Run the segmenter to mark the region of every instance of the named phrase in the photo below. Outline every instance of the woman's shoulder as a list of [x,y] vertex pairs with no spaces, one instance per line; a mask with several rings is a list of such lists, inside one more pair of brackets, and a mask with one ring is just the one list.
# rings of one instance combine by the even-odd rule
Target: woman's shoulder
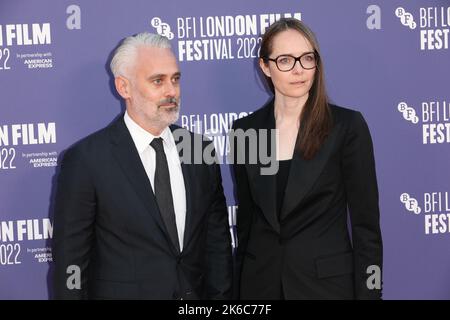
[[363,115],[360,111],[353,109],[330,104],[330,109],[332,114],[333,120],[334,125],[340,127],[346,131],[346,132],[355,133],[369,132],[368,126],[366,121]]
[[329,104],[330,109],[333,116],[348,117],[354,117],[357,113],[361,113],[360,112],[354,109],[333,104]]
[[363,116],[361,112],[357,110],[351,108],[339,106],[334,104],[329,104],[334,124],[335,123],[343,122],[348,123],[352,123],[356,122],[365,121]]
[[258,125],[263,124],[270,120],[270,116],[273,115],[273,103],[274,102],[270,101],[258,109],[244,117],[235,120],[233,124],[233,128],[236,129],[240,128],[241,129],[245,129],[257,127]]

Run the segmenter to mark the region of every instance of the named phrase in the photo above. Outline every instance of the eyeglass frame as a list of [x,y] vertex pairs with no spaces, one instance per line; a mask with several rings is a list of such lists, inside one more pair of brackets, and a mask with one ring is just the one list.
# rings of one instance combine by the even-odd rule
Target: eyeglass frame
[[[306,52],[301,55],[297,57],[295,57],[289,54],[282,54],[278,56],[274,59],[268,57],[267,56],[266,61],[272,61],[276,63],[277,69],[281,72],[288,72],[295,68],[295,65],[298,61],[301,67],[306,70],[311,70],[317,68],[319,64],[320,58],[320,56],[316,50],[313,50],[315,51]],[[281,56],[288,56],[294,58],[294,64],[293,64],[291,69],[287,70],[281,70],[279,66],[277,61],[279,57],[283,57]],[[310,68],[305,68],[302,64],[300,60],[302,57],[311,53],[315,55],[314,56],[316,60],[316,64],[314,67]]]

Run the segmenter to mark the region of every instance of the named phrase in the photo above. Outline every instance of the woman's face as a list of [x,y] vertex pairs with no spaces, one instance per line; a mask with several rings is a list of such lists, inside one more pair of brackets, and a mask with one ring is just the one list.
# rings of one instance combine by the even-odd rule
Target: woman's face
[[[269,61],[266,65],[262,59],[260,60],[260,66],[266,76],[271,77],[275,90],[275,95],[282,95],[286,97],[299,98],[304,98],[305,102],[308,97],[309,91],[313,83],[316,70],[316,68],[305,70],[297,60],[294,67],[292,70],[286,72],[280,71],[274,61]],[[288,29],[288,30],[281,32],[272,39],[272,52],[269,57],[271,59],[275,59],[281,55],[290,55],[294,57],[298,57],[308,52],[315,52],[309,41],[299,32],[293,29]]]

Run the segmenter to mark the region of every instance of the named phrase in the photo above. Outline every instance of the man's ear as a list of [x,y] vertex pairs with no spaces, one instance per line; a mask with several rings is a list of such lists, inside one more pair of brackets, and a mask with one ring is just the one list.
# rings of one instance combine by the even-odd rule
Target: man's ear
[[130,83],[128,79],[122,76],[117,76],[115,79],[115,85],[116,89],[119,94],[123,99],[127,99],[131,97],[130,87]]
[[268,77],[271,77],[270,70],[267,65],[261,57],[259,60],[259,65],[264,74]]

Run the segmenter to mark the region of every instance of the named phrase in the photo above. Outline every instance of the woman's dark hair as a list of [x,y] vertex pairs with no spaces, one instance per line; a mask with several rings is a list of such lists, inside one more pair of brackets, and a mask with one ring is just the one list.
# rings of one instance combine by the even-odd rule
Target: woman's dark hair
[[[311,44],[316,55],[317,63],[314,80],[310,90],[308,98],[302,110],[300,117],[300,123],[295,150],[299,152],[305,160],[311,159],[316,155],[332,128],[332,120],[330,108],[328,104],[328,98],[326,93],[323,64],[320,58],[320,52],[318,43],[312,31],[302,22],[294,18],[282,18],[270,26],[266,31],[262,38],[259,58],[267,65],[273,48],[273,39],[281,32],[292,29],[297,31],[303,35]],[[275,93],[274,87],[271,78],[264,75],[268,85],[273,93]]]

